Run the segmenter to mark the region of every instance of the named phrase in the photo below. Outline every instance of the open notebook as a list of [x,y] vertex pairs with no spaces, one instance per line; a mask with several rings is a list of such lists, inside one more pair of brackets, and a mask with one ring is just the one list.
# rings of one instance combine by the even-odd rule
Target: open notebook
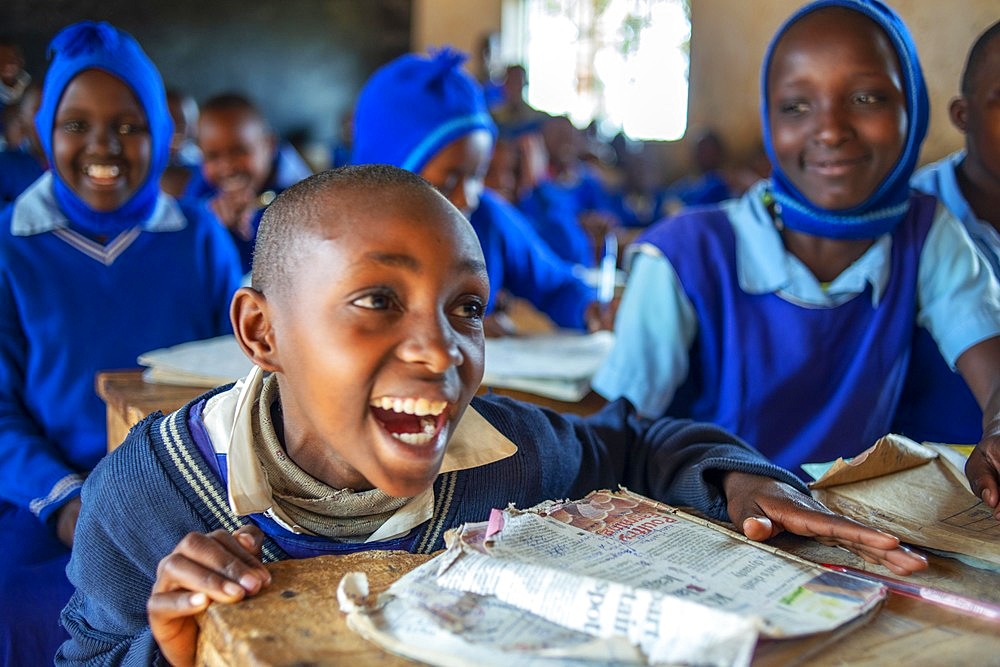
[[[590,390],[590,380],[610,348],[613,338],[610,332],[587,334],[557,332],[544,335],[487,339],[484,385],[520,390],[562,401],[579,401]],[[138,363],[146,368],[144,376],[148,382],[204,387],[208,388],[228,383],[246,375],[250,369],[250,363],[232,336],[223,336],[150,351],[139,356]]]

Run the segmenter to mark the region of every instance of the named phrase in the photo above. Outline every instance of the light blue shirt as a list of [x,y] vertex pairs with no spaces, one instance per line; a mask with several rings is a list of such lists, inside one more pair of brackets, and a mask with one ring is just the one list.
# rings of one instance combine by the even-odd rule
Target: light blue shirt
[[[644,416],[662,416],[689,372],[689,351],[699,329],[695,311],[669,261],[651,244],[632,248],[630,274],[615,321],[615,345],[593,379],[593,389],[610,400],[624,395]],[[737,271],[741,289],[750,294],[774,293],[789,302],[805,308],[832,308],[856,297],[871,284],[873,306],[878,304],[890,277],[891,234],[883,235],[857,260],[829,284],[823,285],[799,259],[787,251],[762,199],[768,182],[760,181],[740,199],[722,203],[735,235]],[[953,367],[960,354],[978,342],[1000,334],[1000,285],[985,265],[959,221],[944,206],[939,206],[919,260],[916,323],[928,330],[937,342],[943,357]]]
[[1000,232],[990,224],[978,218],[972,210],[960,189],[957,178],[957,171],[966,154],[966,150],[960,150],[917,171],[911,180],[911,185],[916,189],[935,196],[962,222],[977,248],[982,253],[996,276],[1000,277]]

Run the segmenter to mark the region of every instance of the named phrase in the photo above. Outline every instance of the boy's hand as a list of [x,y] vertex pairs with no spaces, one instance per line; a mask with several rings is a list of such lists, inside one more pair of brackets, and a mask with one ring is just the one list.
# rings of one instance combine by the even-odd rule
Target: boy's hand
[[208,207],[231,233],[246,241],[250,239],[252,235],[251,223],[257,207],[257,195],[248,185],[232,189],[223,189],[208,202]]
[[152,634],[164,658],[173,666],[194,665],[199,627],[194,617],[207,608],[210,601],[235,602],[258,592],[272,580],[260,559],[264,535],[257,526],[243,526],[232,534],[220,529],[208,534],[190,533],[184,537],[174,550],[160,561],[147,609]]
[[978,444],[969,457],[965,467],[965,471],[973,493],[994,511],[994,518],[1000,521],[1000,436],[994,435],[985,438]]
[[795,534],[814,538],[827,545],[846,548],[871,563],[881,564],[897,574],[906,575],[927,568],[927,562],[925,557],[900,545],[898,538],[867,526],[833,512],[818,502],[788,485],[771,478],[739,472],[728,472],[723,481],[731,521],[749,538],[756,541],[763,541],[785,530]]

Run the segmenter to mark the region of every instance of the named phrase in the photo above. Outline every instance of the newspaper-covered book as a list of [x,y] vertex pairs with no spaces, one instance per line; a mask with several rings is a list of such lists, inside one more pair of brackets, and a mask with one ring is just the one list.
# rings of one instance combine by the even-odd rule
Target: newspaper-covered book
[[529,510],[495,510],[489,522],[466,525],[447,534],[448,550],[400,579],[376,600],[366,599],[363,580],[349,576],[340,583],[341,603],[351,627],[387,650],[435,665],[545,665],[662,664],[749,665],[759,638],[790,638],[832,631],[877,609],[887,595],[884,586],[824,569],[669,506],[623,490],[594,492],[580,501],[547,503]]

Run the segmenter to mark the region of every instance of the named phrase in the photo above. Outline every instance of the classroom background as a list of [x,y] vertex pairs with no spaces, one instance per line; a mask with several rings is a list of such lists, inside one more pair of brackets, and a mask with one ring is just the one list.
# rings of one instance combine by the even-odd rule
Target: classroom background
[[[345,116],[364,80],[376,67],[407,51],[448,44],[475,55],[487,34],[501,32],[516,0],[295,0],[283,3],[266,0],[154,0],[138,3],[127,0],[6,0],[0,4],[0,33],[23,46],[29,72],[39,80],[45,69],[45,46],[58,29],[81,18],[107,20],[135,35],[159,67],[168,86],[177,88],[200,100],[223,91],[239,90],[254,98],[279,133],[299,147],[313,165],[321,166]],[[715,130],[726,145],[730,161],[750,163],[759,149],[758,85],[760,64],[767,41],[782,20],[804,2],[800,0],[690,0],[691,34],[687,133],[679,140],[648,144],[664,183],[691,171],[694,138],[705,129]],[[966,0],[949,6],[933,0],[891,0],[891,4],[909,25],[920,50],[933,112],[919,164],[938,159],[963,145],[961,136],[947,120],[947,104],[956,93],[965,52],[975,37],[998,17],[996,0]],[[468,68],[475,70],[478,63],[472,57]]]

